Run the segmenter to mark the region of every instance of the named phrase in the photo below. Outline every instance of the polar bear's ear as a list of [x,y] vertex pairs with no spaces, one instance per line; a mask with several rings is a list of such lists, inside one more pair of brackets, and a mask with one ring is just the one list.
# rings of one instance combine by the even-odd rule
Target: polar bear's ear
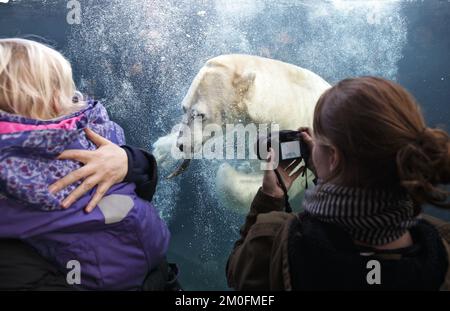
[[238,90],[241,94],[248,92],[251,87],[254,83],[256,77],[256,73],[254,72],[245,72],[247,73],[240,74],[236,74],[233,80],[233,85],[237,91]]

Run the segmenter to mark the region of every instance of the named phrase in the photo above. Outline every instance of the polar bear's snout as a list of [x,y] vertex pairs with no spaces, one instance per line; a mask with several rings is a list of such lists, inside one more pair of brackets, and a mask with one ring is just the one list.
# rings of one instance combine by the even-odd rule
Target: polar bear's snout
[[198,110],[197,108],[189,108],[183,105],[184,116],[183,114],[180,130],[178,132],[176,143],[176,147],[182,152],[190,153],[199,149],[203,144],[205,142],[203,136],[203,130],[205,126],[208,122],[207,111]]
[[207,118],[206,113],[200,112],[196,109],[188,108],[184,105],[183,106],[184,113],[178,133],[176,137],[175,146],[184,154],[183,159],[174,172],[169,175],[167,179],[173,178],[181,174],[188,169],[190,164],[192,155],[200,150],[204,143],[203,131],[204,127],[204,122]]
[[182,152],[184,151],[184,147],[183,143],[181,143],[177,141],[177,144],[176,145],[178,149]]

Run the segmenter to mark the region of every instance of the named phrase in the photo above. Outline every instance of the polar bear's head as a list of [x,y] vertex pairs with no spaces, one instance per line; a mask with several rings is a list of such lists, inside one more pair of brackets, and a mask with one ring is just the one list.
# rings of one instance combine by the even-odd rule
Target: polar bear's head
[[[189,127],[190,137],[202,137],[199,139],[192,139],[189,148],[189,152],[197,152],[209,138],[203,135],[205,127],[214,124],[222,128],[227,123],[234,123],[246,119],[247,115],[246,107],[245,103],[251,95],[252,86],[255,80],[255,73],[251,72],[245,72],[238,67],[235,62],[228,61],[226,55],[209,60],[197,75],[191,85],[182,103],[183,114],[182,123],[183,128]],[[177,146],[182,152],[186,152],[185,139],[185,133],[180,130],[177,140]],[[179,169],[188,165],[188,161],[184,161],[184,163]],[[178,169],[171,177],[178,175]],[[197,126],[193,125],[197,122]]]

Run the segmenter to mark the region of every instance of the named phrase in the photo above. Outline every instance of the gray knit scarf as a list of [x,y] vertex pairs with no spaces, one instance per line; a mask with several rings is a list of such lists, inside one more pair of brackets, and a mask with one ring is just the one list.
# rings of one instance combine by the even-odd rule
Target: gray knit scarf
[[335,224],[341,227],[350,234],[353,240],[372,245],[381,245],[389,243],[401,237],[406,231],[417,223],[414,213],[413,203],[408,194],[403,191],[392,191],[376,189],[367,189],[346,187],[325,183],[306,191],[303,205],[305,210],[323,222]]

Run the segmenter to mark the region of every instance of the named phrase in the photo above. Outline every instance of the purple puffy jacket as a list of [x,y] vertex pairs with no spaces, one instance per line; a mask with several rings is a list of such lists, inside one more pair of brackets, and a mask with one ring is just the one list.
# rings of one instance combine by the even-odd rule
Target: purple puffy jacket
[[48,191],[49,185],[81,166],[78,162],[55,159],[63,150],[80,149],[92,150],[96,148],[85,136],[83,129],[87,127],[115,143],[121,145],[125,143],[123,131],[118,125],[109,120],[106,110],[100,103],[90,101],[85,109],[69,116],[49,121],[40,121],[0,112],[0,238],[8,238],[21,239],[33,246],[40,254],[57,265],[63,273],[68,273],[72,267],[67,263],[76,261],[80,264],[81,278],[79,288],[94,290],[139,290],[149,272],[160,264],[167,252],[170,236],[166,225],[161,219],[153,206],[136,195],[134,184],[126,183],[118,184],[111,188],[91,214],[85,214],[84,209],[94,193],[94,189],[66,210],[60,208],[60,202],[80,184],[73,185],[54,195]]

